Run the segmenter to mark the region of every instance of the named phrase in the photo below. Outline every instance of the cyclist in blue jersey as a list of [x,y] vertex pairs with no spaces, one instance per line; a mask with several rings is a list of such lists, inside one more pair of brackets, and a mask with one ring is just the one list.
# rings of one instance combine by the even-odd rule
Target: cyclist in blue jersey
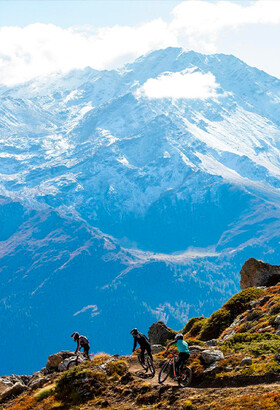
[[184,364],[189,357],[190,357],[190,353],[189,349],[188,344],[187,342],[183,340],[183,333],[179,333],[175,335],[175,340],[169,343],[166,350],[168,351],[169,347],[175,344],[179,352],[178,360],[176,362],[176,371],[177,377],[179,376]]

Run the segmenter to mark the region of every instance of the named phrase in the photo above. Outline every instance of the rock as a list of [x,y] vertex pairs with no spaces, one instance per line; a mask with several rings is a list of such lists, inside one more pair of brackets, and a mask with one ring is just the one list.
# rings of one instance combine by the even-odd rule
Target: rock
[[158,321],[151,325],[149,329],[148,335],[151,345],[158,344],[164,345],[166,341],[174,338],[174,332],[169,329],[165,324],[164,322],[160,321]]
[[275,334],[280,336],[280,330],[277,330]]
[[262,261],[253,258],[249,258],[243,265],[240,273],[241,275],[240,285],[241,289],[245,289],[249,287],[253,287],[270,286],[276,285],[280,280],[280,266],[276,265],[271,265]]
[[218,344],[218,343],[217,339],[212,339],[205,342],[208,346],[212,347],[210,346],[217,346]]
[[191,353],[200,353],[205,350],[205,348],[197,345],[191,345],[193,346],[189,346],[189,349]]
[[46,370],[49,372],[50,371],[58,371],[58,365],[64,360],[69,357],[71,357],[75,354],[73,352],[67,351],[62,351],[55,354],[49,356],[48,359],[46,366]]
[[34,390],[38,388],[43,387],[49,380],[49,378],[47,377],[40,377],[42,378],[38,378],[30,382],[28,386],[33,390]]
[[233,367],[231,366],[226,366],[225,369],[226,372],[231,372],[233,369]]
[[249,304],[252,309],[260,305],[260,302],[257,300],[253,300],[255,301],[250,302],[250,304]]
[[0,396],[0,401],[2,401],[8,398],[17,396],[27,389],[27,386],[22,383],[18,382],[16,382],[16,383],[4,391]]
[[272,326],[266,326],[268,327],[260,328],[258,332],[260,333],[271,332],[273,330]]
[[1,376],[0,381],[0,395],[6,390],[14,385],[13,384],[9,379],[3,377],[3,379]]
[[224,359],[224,355],[223,355],[222,351],[218,350],[204,350],[201,352],[201,356],[202,358],[206,364],[210,364]]
[[259,305],[262,306],[266,304],[271,298],[273,296],[269,295],[267,295],[263,297],[259,300]]
[[248,366],[252,365],[252,358],[248,356],[248,357],[243,358],[240,364],[241,368],[243,366]]
[[155,344],[151,345],[151,348],[152,354],[159,353],[165,350],[165,347],[160,344]]
[[203,371],[204,374],[211,374],[215,373],[218,367],[218,362],[216,361],[214,362]]
[[276,353],[274,356],[274,359],[279,362],[280,362],[280,353]]
[[274,321],[276,324],[280,324],[280,315],[278,315],[275,319]]
[[70,357],[65,359],[61,362],[59,363],[58,367],[58,371],[61,371],[59,372],[67,370],[68,365],[71,360],[77,356],[73,356],[73,355]]

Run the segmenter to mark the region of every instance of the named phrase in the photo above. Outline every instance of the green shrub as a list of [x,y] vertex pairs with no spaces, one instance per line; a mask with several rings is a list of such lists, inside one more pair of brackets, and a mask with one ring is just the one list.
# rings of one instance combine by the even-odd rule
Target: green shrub
[[274,334],[268,333],[238,333],[233,336],[224,342],[222,349],[225,350],[231,350],[237,352],[243,351],[251,353],[257,356],[261,354],[275,353],[280,350],[280,337]]
[[189,332],[197,322],[200,322],[206,319],[206,320],[208,319],[203,316],[199,316],[201,317],[194,317],[190,319],[189,320],[185,326],[182,331],[183,334],[185,334]]
[[38,400],[43,400],[53,394],[55,389],[54,390],[54,385],[50,385],[42,388],[37,392],[34,395],[34,397]]
[[75,404],[84,402],[89,400],[101,394],[105,388],[107,381],[107,376],[103,372],[99,371],[94,371],[91,369],[81,368],[78,366],[74,368],[63,373],[63,374],[56,384],[55,391],[57,398],[65,402],[69,402]]
[[251,301],[257,299],[261,296],[265,294],[265,292],[263,289],[253,288],[247,288],[232,297],[229,301],[224,304],[222,308],[212,314],[207,322],[203,327],[200,337],[202,340],[206,340],[214,338],[218,338],[225,329],[233,322],[236,317],[248,309]]
[[219,338],[218,337],[232,322],[233,321],[231,312],[224,308],[222,308],[212,314],[209,319],[203,327],[202,330],[200,337],[203,340],[207,340],[215,338]]
[[128,367],[127,363],[123,360],[118,360],[116,361],[111,361],[106,364],[106,368],[107,372],[110,376],[114,375],[121,376],[127,373],[128,369]]
[[231,311],[234,317],[234,318],[249,308],[250,304],[250,302],[259,298],[266,293],[263,289],[259,289],[254,287],[251,287],[243,290],[235,295],[226,302],[223,307]]
[[182,404],[182,410],[191,410],[193,409],[193,405],[191,401],[189,400],[185,400]]

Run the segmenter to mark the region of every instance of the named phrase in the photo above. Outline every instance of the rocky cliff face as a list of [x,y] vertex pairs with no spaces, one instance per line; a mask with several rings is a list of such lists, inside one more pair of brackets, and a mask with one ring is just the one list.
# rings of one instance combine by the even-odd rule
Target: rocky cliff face
[[266,286],[271,286],[277,284],[280,280],[280,266],[275,265],[271,265],[262,261],[253,258],[249,258],[243,265],[240,273],[241,275],[240,285],[241,289],[245,289],[249,287]]

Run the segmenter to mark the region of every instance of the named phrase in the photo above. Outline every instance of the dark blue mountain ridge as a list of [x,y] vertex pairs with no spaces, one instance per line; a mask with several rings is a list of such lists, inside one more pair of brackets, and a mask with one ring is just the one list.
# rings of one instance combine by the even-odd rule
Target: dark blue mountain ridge
[[[55,75],[10,88],[1,88],[0,131],[0,185],[1,325],[4,336],[1,341],[5,354],[0,367],[1,373],[27,373],[43,366],[49,353],[63,349],[73,348],[70,333],[76,329],[89,337],[94,351],[104,350],[113,353],[129,353],[131,348],[130,329],[135,326],[146,331],[155,320],[164,319],[171,327],[181,329],[190,316],[211,314],[238,289],[239,271],[244,261],[251,256],[278,265],[279,229],[279,147],[280,81],[246,64],[232,56],[202,54],[170,48],[153,52],[118,70],[112,71],[76,70],[66,75]],[[144,92],[148,80],[172,77],[174,73],[190,76],[196,73],[214,76],[216,84],[215,95],[207,98],[149,98]],[[13,352],[24,351],[20,361]]]

